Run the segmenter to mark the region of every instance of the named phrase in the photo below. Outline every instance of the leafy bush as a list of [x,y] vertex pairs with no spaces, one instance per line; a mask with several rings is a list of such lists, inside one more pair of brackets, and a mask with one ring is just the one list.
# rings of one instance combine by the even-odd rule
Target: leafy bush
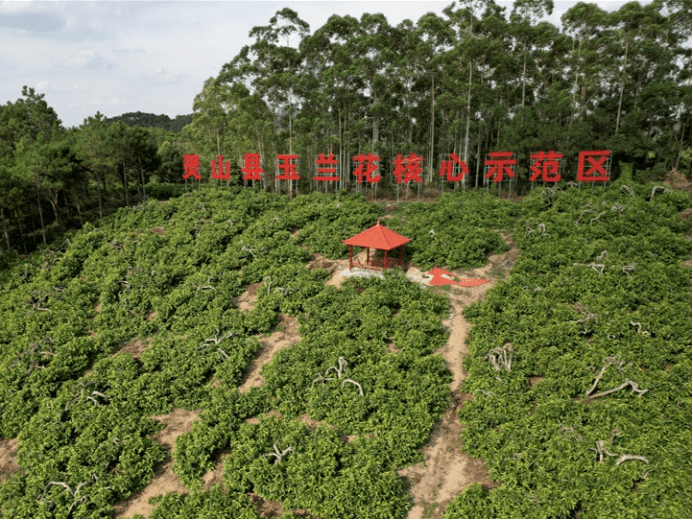
[[[473,485],[447,506],[446,518],[475,517],[690,517],[691,430],[690,364],[691,353],[690,272],[680,263],[690,255],[691,242],[683,237],[684,228],[678,214],[684,199],[677,193],[652,193],[654,185],[626,187],[616,182],[607,189],[535,190],[522,201],[522,217],[515,227],[515,239],[523,252],[509,278],[489,291],[484,301],[467,307],[465,315],[473,324],[467,343],[471,357],[462,362],[468,373],[462,390],[475,395],[460,411],[464,450],[487,461],[491,479],[501,483],[489,491]],[[494,369],[489,354],[510,343],[512,347],[512,368]],[[629,380],[648,392],[639,395],[626,389],[612,392]],[[634,454],[647,458],[616,464],[620,454]],[[599,441],[616,457],[599,458]],[[528,383],[532,377],[540,378],[534,387]]]

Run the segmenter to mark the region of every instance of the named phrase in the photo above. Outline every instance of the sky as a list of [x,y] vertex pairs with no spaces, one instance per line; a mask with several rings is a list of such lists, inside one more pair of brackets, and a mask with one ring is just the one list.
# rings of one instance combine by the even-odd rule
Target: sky
[[[108,117],[139,111],[174,116],[192,113],[193,100],[202,89],[205,80],[218,74],[224,64],[232,60],[243,46],[255,42],[248,34],[254,26],[268,25],[270,17],[285,7],[291,8],[310,25],[311,34],[323,25],[332,14],[349,15],[360,18],[363,13],[383,13],[391,25],[397,25],[405,19],[415,21],[428,12],[439,13],[453,1],[206,1],[42,1],[0,0],[0,104],[19,100],[24,84],[44,94],[48,105],[54,108],[65,127],[78,126],[98,111]],[[578,1],[554,0],[554,10],[548,21],[560,28],[560,16]],[[592,1],[607,11],[618,10],[625,1]],[[495,0],[510,13],[512,1]]]

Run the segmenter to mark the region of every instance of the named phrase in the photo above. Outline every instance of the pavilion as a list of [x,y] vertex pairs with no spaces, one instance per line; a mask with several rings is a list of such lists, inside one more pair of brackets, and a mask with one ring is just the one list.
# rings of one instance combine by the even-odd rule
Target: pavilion
[[[404,245],[412,240],[391,230],[381,225],[379,221],[376,225],[342,242],[350,247],[349,256],[349,267],[350,271],[354,267],[359,267],[364,269],[383,270],[389,267],[403,266],[403,255]],[[353,254],[353,246],[366,248],[367,254],[366,263],[364,264],[354,259]],[[370,249],[374,249],[384,251],[384,258],[371,258]],[[399,247],[400,251],[399,259],[393,258],[388,258],[388,252]]]

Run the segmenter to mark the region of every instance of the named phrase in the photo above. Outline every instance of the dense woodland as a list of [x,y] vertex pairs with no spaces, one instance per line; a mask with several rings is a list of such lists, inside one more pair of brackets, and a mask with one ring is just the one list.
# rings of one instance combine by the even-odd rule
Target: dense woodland
[[114,122],[121,121],[127,125],[133,127],[149,127],[162,128],[174,132],[180,132],[184,126],[191,123],[193,119],[193,114],[183,115],[179,115],[172,119],[168,116],[164,114],[143,113],[139,111],[126,113],[112,118],[106,118],[106,121],[109,125]]
[[613,153],[612,178],[627,177],[641,182],[656,179],[675,168],[691,177],[691,0],[656,0],[644,6],[630,1],[611,14],[590,3],[577,3],[563,15],[561,28],[539,20],[554,9],[551,0],[517,0],[509,10],[490,0],[468,0],[393,27],[382,14],[364,14],[361,18],[333,16],[315,32],[289,8],[282,9],[264,25],[249,31],[254,43],[245,47],[206,82],[194,100],[192,121],[179,132],[158,128],[140,128],[142,118],[122,117],[113,123],[98,112],[78,127],[65,128],[42,94],[26,86],[18,100],[0,106],[0,219],[2,223],[0,251],[29,252],[63,232],[150,196],[169,195],[161,183],[182,183],[182,154],[200,154],[202,169],[219,154],[232,161],[233,182],[237,183],[244,153],[261,153],[268,178],[265,187],[271,189],[276,153],[299,153],[300,192],[310,191],[317,153],[338,154],[343,187],[350,186],[351,156],[371,151],[379,155],[385,195],[393,186],[391,162],[396,153],[424,155],[425,183],[432,183],[441,158],[452,152],[468,162],[470,186],[478,185],[484,159],[490,151],[507,150],[516,153],[516,192],[528,189],[529,154],[543,149],[564,153],[564,180],[574,180],[580,150],[609,149]]

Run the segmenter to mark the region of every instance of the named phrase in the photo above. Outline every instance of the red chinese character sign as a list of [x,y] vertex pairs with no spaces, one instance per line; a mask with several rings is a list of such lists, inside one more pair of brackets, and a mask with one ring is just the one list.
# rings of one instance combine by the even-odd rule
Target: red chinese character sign
[[276,164],[275,183],[277,188],[277,192],[281,194],[280,185],[280,181],[284,180],[288,182],[289,195],[292,196],[292,181],[298,181],[300,177],[297,172],[298,162],[298,154],[281,154],[276,156],[277,163]]
[[441,190],[444,189],[444,182],[458,182],[462,181],[464,187],[465,181],[465,177],[469,172],[468,167],[465,161],[460,160],[458,156],[454,153],[449,153],[450,159],[446,160],[441,158],[441,164],[439,174],[441,178]]
[[543,182],[559,182],[561,178],[560,170],[562,154],[551,150],[548,153],[543,151],[534,154],[530,154],[530,161],[531,159],[530,170],[532,173],[529,180],[533,183],[540,177]]
[[371,153],[366,154],[361,153],[358,155],[352,157],[354,164],[354,170],[352,174],[357,177],[356,187],[359,192],[361,184],[365,181],[373,186],[374,190],[374,198],[377,198],[377,188],[378,184],[381,180],[380,174],[374,175],[379,168],[379,164],[380,156],[374,155]]
[[[513,158],[513,152],[489,152],[489,160],[485,160],[485,166],[488,168],[485,177],[485,183],[488,191],[490,186],[489,179],[492,178],[493,182],[498,184],[498,193],[500,197],[501,184],[506,174],[511,182],[512,178],[516,175],[511,167],[515,165],[517,161]],[[510,197],[511,186],[508,187],[508,197]]]
[[[288,181],[295,180],[301,179],[297,172],[297,165],[298,155],[294,154],[295,155],[277,155],[277,174],[276,178],[279,180],[286,180]],[[280,170],[283,173],[279,173]]]
[[242,180],[246,181],[256,181],[264,181],[263,176],[264,170],[261,166],[261,159],[259,153],[248,153],[244,155],[244,165],[241,171],[243,174]]
[[185,173],[182,178],[187,181],[188,178],[192,176],[199,181],[202,178],[199,174],[199,155],[183,155],[183,165]]
[[[400,184],[405,183],[407,184],[412,181],[416,182],[418,186],[420,195],[420,186],[422,182],[421,172],[422,173],[421,164],[424,158],[413,153],[412,153],[408,156],[404,157],[400,153],[393,161],[394,166],[393,175],[395,176],[397,184],[397,201],[399,201],[399,194]],[[407,189],[406,193],[408,201],[408,194],[409,190]]]
[[338,159],[335,158],[334,154],[329,154],[327,158],[321,152],[315,162],[317,166],[317,175],[313,177],[315,181],[339,181],[340,179],[337,173],[337,169]]
[[335,182],[335,192],[337,191],[340,178],[337,168],[340,160],[331,152],[326,158],[324,154],[320,153],[315,163],[316,167],[315,173],[312,179],[317,183],[322,183],[326,192],[327,192],[328,182]]
[[489,159],[484,162],[485,166],[489,167],[485,175],[486,179],[491,179],[493,176],[493,182],[497,183],[502,181],[506,173],[511,179],[515,174],[511,167],[516,164],[516,160],[512,159],[513,152],[489,152]]
[[401,154],[398,154],[394,161],[395,168],[393,174],[397,180],[397,184],[406,183],[413,181],[420,183],[422,182],[421,173],[422,173],[421,164],[423,160],[423,156],[418,156],[412,153],[408,156],[403,158]]
[[[219,172],[217,175],[216,169],[216,165],[215,161],[211,161],[211,178],[216,179],[230,181],[230,161],[223,162],[223,156],[219,154],[218,159],[218,168]],[[225,171],[223,168],[225,165]]]
[[578,162],[577,178],[578,182],[605,182],[610,180],[609,176],[611,151],[607,150],[602,150],[598,151],[580,151]]
[[379,166],[378,162],[381,158],[378,156],[374,156],[371,152],[367,155],[360,153],[359,155],[352,157],[356,168],[352,173],[357,177],[359,185],[364,181],[371,183],[379,183],[381,179],[381,175],[372,176],[378,170]]

